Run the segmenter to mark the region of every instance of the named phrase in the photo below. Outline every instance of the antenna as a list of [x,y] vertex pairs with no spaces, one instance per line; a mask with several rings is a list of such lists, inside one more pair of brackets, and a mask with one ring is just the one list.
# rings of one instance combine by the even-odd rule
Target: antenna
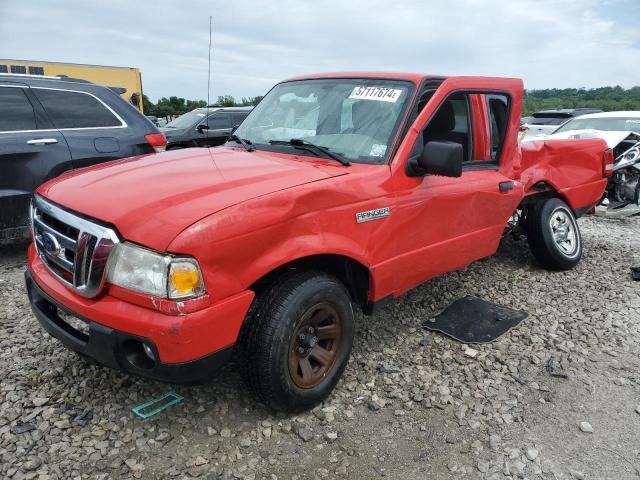
[[[207,109],[206,111],[207,115],[206,120],[208,125],[210,98],[211,71],[211,61],[212,39],[212,15],[209,18],[209,39],[208,62],[208,72],[207,95]],[[208,130],[207,133],[208,136]]]

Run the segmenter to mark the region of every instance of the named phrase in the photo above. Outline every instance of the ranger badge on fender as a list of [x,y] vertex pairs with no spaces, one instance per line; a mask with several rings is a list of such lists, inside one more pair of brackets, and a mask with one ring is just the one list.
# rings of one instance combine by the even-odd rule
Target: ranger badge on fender
[[390,215],[390,207],[384,207],[382,208],[356,213],[356,219],[357,223],[362,223],[387,217]]

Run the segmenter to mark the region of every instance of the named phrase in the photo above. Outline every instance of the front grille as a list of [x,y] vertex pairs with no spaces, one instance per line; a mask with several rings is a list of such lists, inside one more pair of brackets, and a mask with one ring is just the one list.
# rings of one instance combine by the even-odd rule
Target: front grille
[[109,228],[81,217],[51,203],[36,195],[33,202],[31,212],[31,223],[37,252],[45,265],[59,280],[83,296],[91,298],[99,294],[104,285],[108,255],[119,239],[117,233]]

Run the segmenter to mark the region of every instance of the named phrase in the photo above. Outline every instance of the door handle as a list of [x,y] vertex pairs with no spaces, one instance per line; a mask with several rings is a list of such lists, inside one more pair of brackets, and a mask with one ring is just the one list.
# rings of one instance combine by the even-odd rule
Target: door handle
[[514,181],[505,181],[499,183],[499,190],[501,193],[505,193],[509,191],[513,190],[514,185]]
[[43,138],[39,139],[34,139],[27,141],[27,144],[32,145],[41,145],[54,144],[58,143],[57,139],[53,138]]

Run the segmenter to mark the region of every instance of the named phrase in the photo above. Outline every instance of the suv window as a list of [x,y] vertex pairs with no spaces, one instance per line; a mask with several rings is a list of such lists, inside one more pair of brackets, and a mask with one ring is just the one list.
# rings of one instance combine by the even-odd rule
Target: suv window
[[69,91],[39,88],[32,88],[37,97],[40,101],[54,124],[58,128],[73,128],[112,127],[121,126],[122,122],[100,101],[92,95],[82,92]]
[[233,126],[236,126],[241,124],[247,116],[248,116],[249,112],[238,112],[232,114],[233,122]]
[[0,131],[36,130],[36,125],[35,116],[33,108],[22,88],[4,87],[0,87],[0,105],[2,105],[0,112]]
[[209,129],[213,130],[220,129],[226,129],[231,128],[231,115],[227,113],[217,113],[208,117],[207,122]]

